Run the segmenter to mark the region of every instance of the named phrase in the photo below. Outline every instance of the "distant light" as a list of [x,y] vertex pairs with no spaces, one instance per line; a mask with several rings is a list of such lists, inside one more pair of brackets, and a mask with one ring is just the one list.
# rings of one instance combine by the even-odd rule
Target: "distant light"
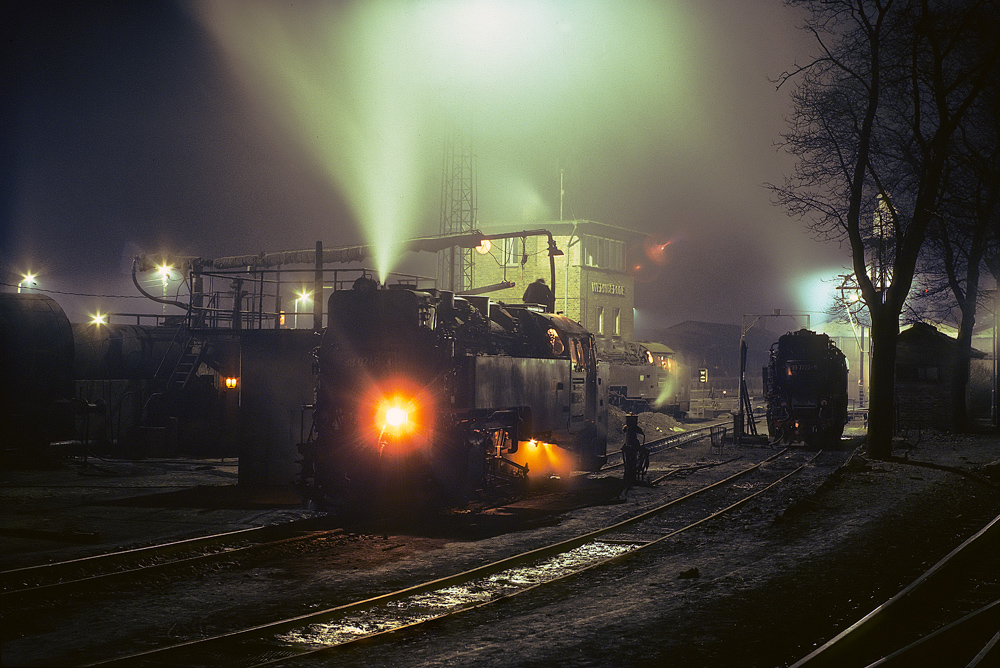
[[172,265],[166,264],[162,264],[157,266],[157,272],[160,276],[165,286],[168,280],[169,281],[171,277],[171,273],[173,269]]
[[91,316],[91,324],[96,326],[107,325],[108,323],[107,318],[108,318],[107,314],[103,314],[99,311]]
[[297,297],[294,301],[294,313],[293,328],[297,329],[297,319],[300,308],[300,303],[307,303],[312,301],[312,291],[307,291],[303,288],[302,290],[296,292]]
[[28,283],[33,286],[38,284],[35,281],[36,275],[30,272],[22,275],[23,279],[18,284],[18,293],[21,293],[22,287],[26,287]]
[[238,378],[234,377],[226,377],[224,381],[226,389],[235,389],[238,384]]

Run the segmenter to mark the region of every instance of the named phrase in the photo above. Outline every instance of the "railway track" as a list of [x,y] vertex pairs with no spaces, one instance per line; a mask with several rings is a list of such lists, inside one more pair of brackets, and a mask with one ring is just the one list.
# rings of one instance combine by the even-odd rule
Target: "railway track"
[[675,499],[644,510],[627,519],[580,536],[517,554],[465,571],[362,600],[311,613],[147,651],[85,664],[107,666],[217,666],[224,656],[226,665],[239,666],[266,665],[327,651],[480,608],[571,578],[594,568],[624,558],[732,512],[775,487],[805,468],[819,453],[783,450],[734,474]]
[[[0,571],[0,602],[22,601],[34,597],[57,597],[129,580],[137,580],[166,572],[243,558],[249,553],[293,542],[307,541],[323,536],[337,533],[342,530],[315,530],[315,521],[307,520],[275,526],[266,526],[176,541],[54,563]],[[712,425],[652,441],[647,445],[654,453],[665,449],[699,441],[709,435]],[[606,466],[604,471],[622,467],[620,463]]]
[[1000,665],[1000,569],[996,560],[1000,551],[1000,516],[998,516],[894,596],[808,655],[793,664],[792,668],[898,668],[920,665],[935,666],[939,668],[974,668]]
[[0,572],[0,602],[7,603],[34,597],[57,597],[130,579],[139,579],[177,569],[202,566],[222,561],[245,558],[248,553],[338,533],[343,530],[317,530],[312,520],[277,525],[264,526],[108,553],[48,564],[13,569]]
[[[671,448],[693,444],[711,436],[713,431],[726,426],[729,421],[724,421],[674,434],[650,441],[644,444],[651,454],[655,454]],[[601,468],[602,472],[619,469],[625,465],[622,461],[608,463]],[[609,458],[615,456],[609,453]]]

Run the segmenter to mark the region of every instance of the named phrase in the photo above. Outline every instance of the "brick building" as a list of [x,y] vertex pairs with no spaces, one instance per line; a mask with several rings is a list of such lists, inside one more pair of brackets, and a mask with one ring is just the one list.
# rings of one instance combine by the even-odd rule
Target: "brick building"
[[[627,270],[627,252],[630,247],[641,242],[646,234],[592,221],[578,220],[539,223],[534,230],[544,230],[552,234],[556,247],[565,254],[555,257],[555,310],[580,323],[598,337],[633,340],[634,312],[634,280]],[[520,303],[525,288],[540,277],[552,288],[548,236],[541,234],[493,240],[488,251],[472,253],[472,290],[505,282],[514,282],[514,287],[490,291],[489,296],[496,301]],[[497,224],[479,227],[486,235],[515,233],[529,229],[521,225]]]
[[[954,425],[954,410],[952,399],[958,355],[958,343],[955,339],[937,330],[933,325],[917,323],[899,333],[896,356],[895,387],[895,398],[897,417],[897,426],[902,429],[911,428],[932,428],[951,430]],[[972,358],[983,358],[986,354],[973,349]]]

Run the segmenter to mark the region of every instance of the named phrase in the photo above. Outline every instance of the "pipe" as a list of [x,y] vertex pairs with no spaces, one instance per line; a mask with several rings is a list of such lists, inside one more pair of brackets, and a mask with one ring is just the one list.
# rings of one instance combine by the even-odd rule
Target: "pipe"
[[146,297],[156,302],[168,305],[176,306],[187,311],[188,305],[178,301],[164,299],[153,295],[144,290],[138,281],[137,276],[137,270],[139,259],[137,256],[133,261],[132,270],[132,280],[137,289]]

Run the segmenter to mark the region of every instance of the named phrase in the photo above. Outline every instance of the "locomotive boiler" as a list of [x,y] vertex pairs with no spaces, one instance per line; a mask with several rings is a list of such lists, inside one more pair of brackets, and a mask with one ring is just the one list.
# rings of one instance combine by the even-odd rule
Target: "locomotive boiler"
[[789,444],[800,442],[813,447],[833,447],[839,444],[848,416],[847,376],[848,370],[845,356],[826,335],[803,329],[782,335],[771,348],[768,365],[763,369],[763,381],[769,437],[774,442]]
[[309,488],[328,500],[379,505],[418,505],[432,496],[455,500],[493,482],[525,477],[528,467],[516,461],[519,450],[553,445],[576,458],[574,468],[596,470],[605,462],[607,441],[606,385],[598,375],[593,336],[574,321],[532,305],[505,305],[481,296],[459,296],[444,291],[382,286],[363,276],[348,290],[334,291],[328,300],[328,323],[317,351],[317,393],[312,436],[302,448],[304,478]]

